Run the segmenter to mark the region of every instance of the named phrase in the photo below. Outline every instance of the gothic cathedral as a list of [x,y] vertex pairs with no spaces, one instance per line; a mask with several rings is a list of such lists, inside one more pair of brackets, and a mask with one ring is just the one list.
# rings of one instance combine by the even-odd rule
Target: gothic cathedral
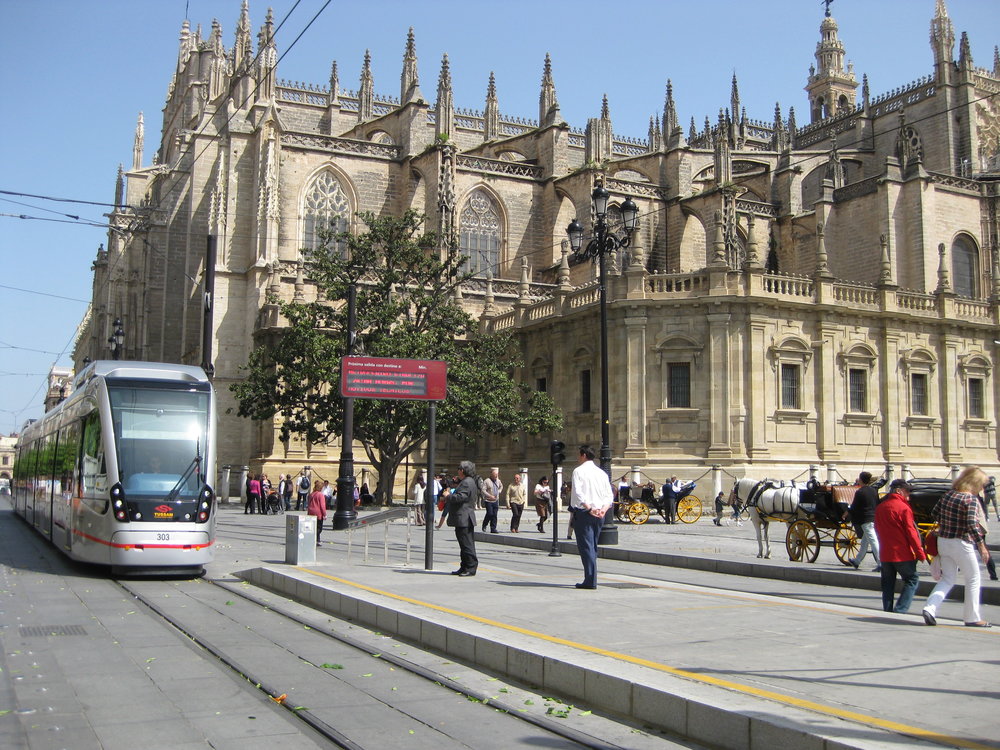
[[[220,401],[219,463],[277,474],[311,464],[332,478],[339,447],[279,441],[275,424],[253,424],[237,417],[230,388],[255,345],[283,325],[266,295],[307,301],[317,295],[301,250],[316,243],[320,225],[356,229],[358,210],[398,214],[414,208],[427,216],[428,228],[454,238],[470,260],[461,302],[488,328],[515,332],[525,360],[520,379],[550,394],[565,416],[567,444],[600,440],[597,277],[592,263],[570,262],[565,228],[576,216],[589,227],[592,190],[600,183],[611,193],[608,221],[614,231],[627,196],[638,205],[640,222],[630,247],[607,258],[610,437],[615,477],[635,466],[658,482],[671,473],[694,478],[716,464],[731,474],[795,478],[813,465],[851,480],[861,467],[939,477],[956,464],[977,463],[999,474],[1000,377],[994,371],[1000,336],[1000,53],[988,69],[974,64],[966,34],[957,42],[944,0],[939,0],[929,28],[933,67],[909,84],[875,95],[848,63],[835,18],[825,16],[806,83],[807,115],[775,108],[772,121],[748,120],[736,79],[717,118],[683,128],[669,80],[663,108],[643,139],[615,135],[608,105],[582,129],[561,118],[552,62],[544,57],[537,118],[504,116],[491,76],[482,112],[456,108],[447,56],[441,62],[432,104],[421,91],[413,31],[405,41],[399,97],[377,93],[366,54],[357,91],[343,89],[336,61],[324,86],[279,80],[273,20],[269,13],[254,42],[248,5],[244,0],[231,49],[217,23],[206,38],[184,23],[154,163],[144,165],[141,115],[130,169],[120,171],[107,245],[96,257],[92,307],[75,348],[76,364],[100,357],[115,317],[128,321],[124,358],[201,364],[207,341]],[[477,451],[509,475],[515,466],[543,470],[550,435],[483,438]],[[207,301],[202,285],[207,257],[214,257],[214,292]],[[218,251],[205,252],[211,235]]]

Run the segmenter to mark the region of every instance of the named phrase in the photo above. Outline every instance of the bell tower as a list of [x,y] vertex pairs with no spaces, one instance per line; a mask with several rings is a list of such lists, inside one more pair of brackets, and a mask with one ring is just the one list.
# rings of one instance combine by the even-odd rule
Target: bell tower
[[838,25],[830,14],[830,4],[833,0],[826,0],[826,10],[824,19],[820,27],[820,40],[817,44],[815,55],[816,63],[811,67],[806,90],[810,104],[811,122],[815,122],[855,108],[857,83],[851,63],[845,68],[845,48],[838,36]]

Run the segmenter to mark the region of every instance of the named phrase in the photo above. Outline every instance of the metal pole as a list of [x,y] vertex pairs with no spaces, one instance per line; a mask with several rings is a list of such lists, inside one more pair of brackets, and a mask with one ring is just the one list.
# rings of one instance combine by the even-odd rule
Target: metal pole
[[425,521],[425,570],[433,570],[433,545],[435,520],[434,515],[436,499],[434,495],[436,436],[436,402],[430,400],[428,418],[428,455],[427,459],[424,515]]
[[[606,226],[604,217],[599,217],[597,222],[599,261],[599,285],[601,364],[601,436],[600,463],[601,467],[611,480],[611,461],[609,399],[609,367],[606,274]],[[618,545],[618,530],[614,520],[614,512],[607,513],[598,541],[602,545]]]
[[[333,519],[333,530],[346,530],[352,522],[356,521],[357,515],[354,505],[354,467],[353,456],[354,412],[354,397],[346,397],[344,401],[344,424],[337,490],[337,506]],[[348,287],[347,312],[347,355],[352,354],[355,336],[356,318],[356,285],[352,282]]]
[[217,253],[217,238],[213,235],[209,235],[207,239],[206,256],[206,263],[204,279],[202,354],[202,368],[211,379],[214,372],[212,344],[213,340],[213,308],[215,273]]
[[553,465],[553,484],[555,488],[552,494],[553,498],[552,511],[552,545],[548,556],[554,557],[561,556],[559,545],[558,514],[559,506],[561,502],[562,475],[562,467]]

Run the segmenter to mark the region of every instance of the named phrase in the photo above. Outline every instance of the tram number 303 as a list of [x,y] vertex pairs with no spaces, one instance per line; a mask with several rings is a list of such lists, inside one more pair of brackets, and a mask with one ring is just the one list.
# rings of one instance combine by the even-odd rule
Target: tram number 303
[[170,533],[156,533],[156,541],[170,541]]

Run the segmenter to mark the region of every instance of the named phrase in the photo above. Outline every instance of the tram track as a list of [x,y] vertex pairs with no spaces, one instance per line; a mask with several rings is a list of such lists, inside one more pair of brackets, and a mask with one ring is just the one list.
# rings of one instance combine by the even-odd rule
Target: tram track
[[[187,582],[118,580],[117,584],[138,602],[262,695],[271,709],[281,711],[333,746],[361,750],[386,747],[392,733],[425,735],[426,746],[435,748],[464,747],[480,749],[517,745],[517,738],[554,747],[614,750],[620,748],[697,747],[683,741],[679,744],[596,716],[586,719],[603,737],[575,728],[566,718],[572,709],[557,701],[499,681],[368,630],[328,617],[324,614],[238,582],[205,578]],[[336,695],[336,702],[317,705],[311,698]],[[345,716],[337,706],[361,707]],[[373,718],[367,722],[359,720],[364,713]],[[404,658],[412,651],[418,658]]]

